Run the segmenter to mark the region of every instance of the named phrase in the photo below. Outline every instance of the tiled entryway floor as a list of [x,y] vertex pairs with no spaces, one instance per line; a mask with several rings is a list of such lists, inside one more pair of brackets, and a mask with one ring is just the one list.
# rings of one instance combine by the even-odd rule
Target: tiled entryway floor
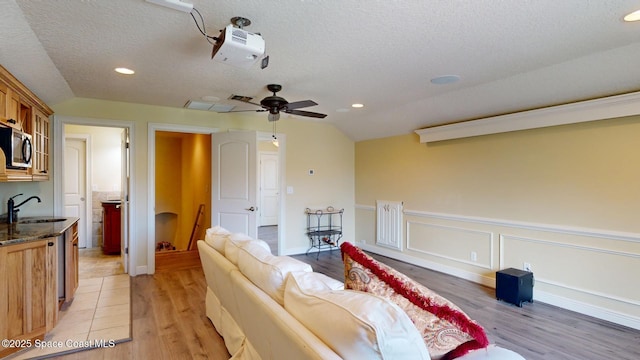
[[130,279],[128,274],[114,275],[114,276],[80,279],[78,288],[73,301],[70,306],[60,311],[58,324],[44,339],[45,344],[61,342],[65,347],[61,348],[48,347],[35,348],[10,356],[9,359],[27,359],[82,348],[92,343],[91,340],[104,340],[107,344],[111,341],[118,342],[130,339],[130,314],[131,310],[130,293]]

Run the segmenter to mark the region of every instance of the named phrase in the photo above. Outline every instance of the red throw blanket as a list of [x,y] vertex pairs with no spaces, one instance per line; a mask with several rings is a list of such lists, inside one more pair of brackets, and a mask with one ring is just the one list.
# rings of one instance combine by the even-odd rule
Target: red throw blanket
[[345,288],[369,292],[388,298],[405,310],[422,335],[433,359],[441,359],[445,360],[457,358],[473,350],[487,347],[489,342],[484,330],[479,324],[472,320],[454,304],[403,274],[388,266],[378,262],[348,242],[344,242],[341,246],[342,255],[345,267]]

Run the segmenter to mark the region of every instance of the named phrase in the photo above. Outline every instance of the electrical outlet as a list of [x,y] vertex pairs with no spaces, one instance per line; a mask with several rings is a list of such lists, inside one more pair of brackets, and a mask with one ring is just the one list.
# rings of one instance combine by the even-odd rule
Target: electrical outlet
[[472,261],[476,262],[477,260],[477,253],[474,251],[473,250],[470,254],[471,261]]
[[528,272],[532,272],[532,268],[530,263],[526,262],[524,262],[523,266],[523,270]]

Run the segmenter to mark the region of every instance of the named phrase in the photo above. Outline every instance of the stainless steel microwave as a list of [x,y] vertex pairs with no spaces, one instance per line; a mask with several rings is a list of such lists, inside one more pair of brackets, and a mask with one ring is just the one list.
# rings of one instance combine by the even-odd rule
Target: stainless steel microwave
[[32,146],[32,139],[31,135],[13,128],[0,126],[0,146],[6,158],[6,168],[17,169],[32,168],[32,155],[33,151]]

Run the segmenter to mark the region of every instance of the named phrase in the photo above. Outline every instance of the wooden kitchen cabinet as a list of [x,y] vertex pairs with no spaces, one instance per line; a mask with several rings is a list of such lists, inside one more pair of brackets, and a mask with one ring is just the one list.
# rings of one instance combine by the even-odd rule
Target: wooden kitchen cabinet
[[[57,247],[55,237],[41,240],[27,242],[0,248],[0,338],[5,339],[32,341],[36,339],[43,339],[46,331],[54,327],[58,317],[57,296]],[[0,347],[0,358],[21,349],[17,347],[10,348]]]
[[20,113],[20,99],[19,94],[17,94],[10,86],[7,95],[6,121],[7,125],[15,128],[21,131],[21,128],[18,122],[19,117]]
[[[49,180],[50,171],[49,166],[50,129],[49,118],[54,112],[32,92],[2,66],[0,66],[0,126],[14,128],[32,135],[32,147],[33,151],[32,168],[25,169],[0,169],[0,181],[34,181]],[[4,164],[0,164],[0,167],[4,168]]]
[[34,107],[32,118],[33,119],[32,130],[33,153],[32,166],[32,179],[35,181],[49,180],[49,155],[50,133],[50,126],[49,117],[43,112],[41,110]]
[[7,115],[8,111],[8,100],[11,96],[9,92],[11,91],[8,85],[2,81],[0,81],[0,123],[9,126]]
[[64,290],[65,288],[64,301],[66,303],[70,303],[73,299],[79,283],[79,265],[78,222],[75,222],[70,228],[65,231],[63,241],[61,242],[65,247],[65,269],[64,267],[65,274],[64,276],[65,282]]

